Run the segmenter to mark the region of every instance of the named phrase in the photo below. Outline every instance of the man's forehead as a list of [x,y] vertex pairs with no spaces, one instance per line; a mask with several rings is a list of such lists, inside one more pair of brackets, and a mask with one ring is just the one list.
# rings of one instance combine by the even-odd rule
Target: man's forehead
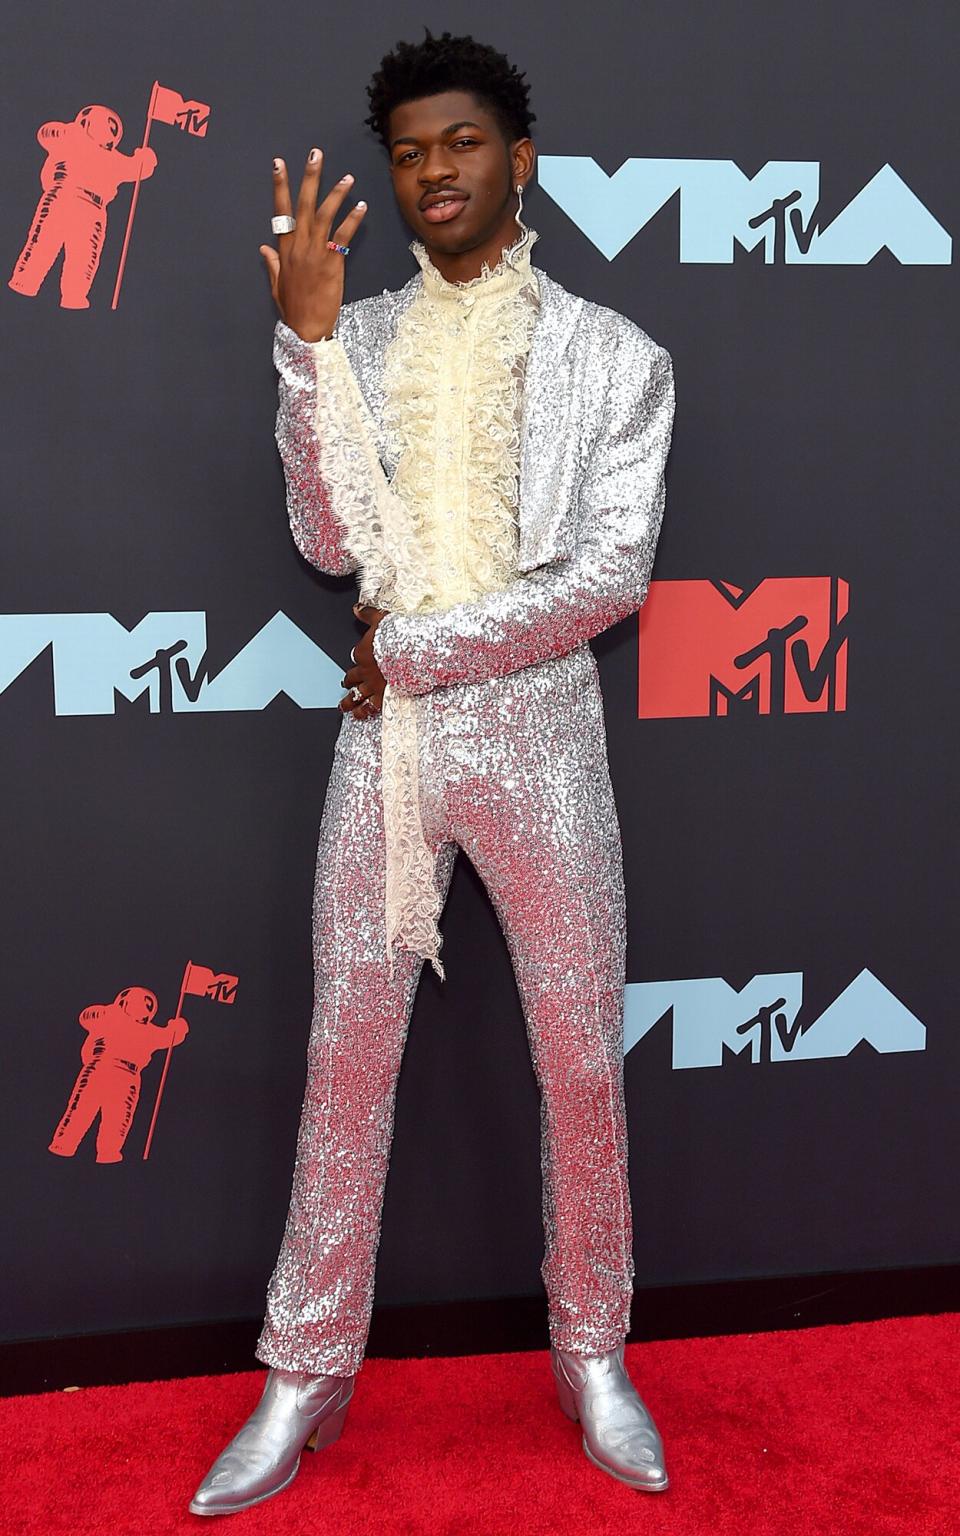
[[420,137],[441,135],[465,124],[481,128],[491,128],[495,125],[493,116],[472,93],[464,91],[448,91],[398,104],[390,113],[390,143],[400,136]]

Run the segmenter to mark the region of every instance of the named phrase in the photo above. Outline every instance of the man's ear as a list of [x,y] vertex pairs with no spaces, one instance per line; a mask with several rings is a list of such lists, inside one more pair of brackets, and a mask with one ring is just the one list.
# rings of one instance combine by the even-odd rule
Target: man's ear
[[514,172],[513,181],[515,186],[517,179],[525,179],[525,192],[532,181],[537,155],[536,149],[532,139],[528,138],[516,142],[514,149]]

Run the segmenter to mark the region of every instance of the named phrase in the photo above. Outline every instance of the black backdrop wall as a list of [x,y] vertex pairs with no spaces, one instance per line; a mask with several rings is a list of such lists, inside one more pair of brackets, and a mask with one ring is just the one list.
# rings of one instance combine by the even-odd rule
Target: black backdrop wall
[[[818,8],[789,3],[602,5],[558,28],[550,6],[379,5],[89,4],[74,15],[42,0],[7,17],[8,86],[0,98],[5,263],[12,278],[33,219],[48,153],[64,170],[30,267],[2,291],[5,492],[0,631],[3,815],[3,1338],[258,1315],[281,1234],[291,1175],[311,1002],[310,910],[315,842],[336,726],[337,679],[355,637],[350,584],[317,576],[290,541],[273,432],[272,308],[257,247],[268,237],[271,157],[323,145],[330,179],[350,169],[371,209],[348,263],[349,298],[400,284],[414,270],[380,150],[364,127],[366,81],[396,38],[475,30],[529,72],[540,165],[524,211],[541,234],[535,260],[567,286],[629,314],[674,355],[678,404],[663,536],[642,627],[631,619],[597,642],[629,884],[628,1091],[639,1285],[960,1261],[955,1185],[959,1048],[951,1000],[957,855],[954,806],[958,302],[951,234],[958,226],[955,6],[855,0]],[[505,946],[478,880],[462,859],[444,920],[448,982],[424,974],[401,1078],[376,1292],[381,1302],[539,1294],[541,1249],[537,1093]],[[173,1051],[150,1137],[165,1052],[151,1056],[120,1162],[96,1162],[96,1124],[66,1157],[47,1150],[81,1070],[82,1012],[136,986],[156,995],[160,1023],[174,1014],[187,962],[229,979],[185,996],[190,1037]],[[133,183],[97,209],[118,162],[36,133],[96,102],[123,119],[117,156],[140,145],[154,81],[154,175],[142,182],[114,310]],[[61,307],[60,257],[32,296],[45,244],[63,230],[73,255],[67,298],[90,308]],[[107,214],[100,268],[88,283],[81,243]]]

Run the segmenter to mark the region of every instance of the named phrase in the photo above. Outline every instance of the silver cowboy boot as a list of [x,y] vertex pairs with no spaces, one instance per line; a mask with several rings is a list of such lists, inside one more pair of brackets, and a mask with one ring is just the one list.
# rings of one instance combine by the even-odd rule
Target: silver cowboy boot
[[628,1376],[624,1363],[624,1344],[601,1356],[588,1357],[551,1347],[551,1362],[561,1407],[570,1418],[581,1423],[583,1431],[583,1450],[594,1464],[633,1488],[660,1492],[669,1486],[661,1438],[650,1414]]
[[286,1488],[297,1474],[303,1445],[315,1450],[330,1445],[339,1437],[353,1392],[355,1377],[318,1376],[299,1371],[270,1368],[260,1401],[250,1417],[213,1464],[190,1501],[189,1512],[200,1515],[216,1515],[237,1512],[266,1499]]

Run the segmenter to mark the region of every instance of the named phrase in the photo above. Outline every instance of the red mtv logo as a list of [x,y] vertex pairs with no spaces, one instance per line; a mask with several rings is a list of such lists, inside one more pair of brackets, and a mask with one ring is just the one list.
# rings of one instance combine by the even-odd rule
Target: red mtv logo
[[802,578],[768,578],[749,591],[728,582],[701,580],[654,580],[640,612],[638,715],[643,718],[832,712],[846,708],[848,582],[836,577]]

